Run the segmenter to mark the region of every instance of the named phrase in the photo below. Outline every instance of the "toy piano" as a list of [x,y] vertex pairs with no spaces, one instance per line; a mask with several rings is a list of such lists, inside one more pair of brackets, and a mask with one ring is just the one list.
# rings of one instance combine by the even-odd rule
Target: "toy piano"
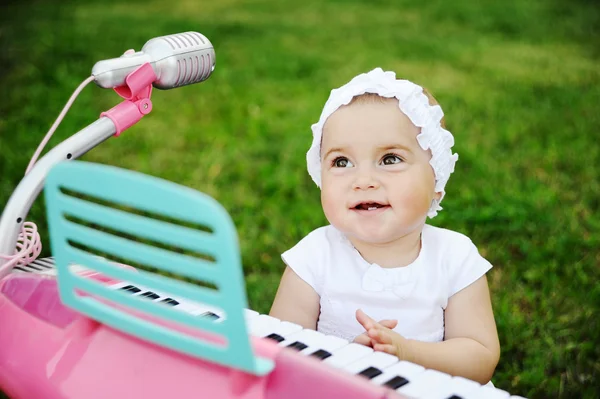
[[[125,101],[47,153],[25,176],[5,206],[0,223],[0,254],[7,254],[0,258],[0,389],[14,398],[221,398],[516,398],[507,392],[416,365],[370,348],[258,313],[248,308],[236,230],[228,213],[218,202],[203,193],[164,180],[119,168],[74,160],[88,150],[135,123],[152,108],[149,99],[151,87],[166,71],[158,71],[150,58],[127,74],[124,87],[115,88]],[[188,33],[157,38],[179,50],[188,43],[202,43],[208,55],[201,59],[196,55],[179,55],[176,64],[178,82],[205,79],[214,67],[214,50],[204,35]],[[43,187],[53,257],[39,258],[39,236],[24,218]]]

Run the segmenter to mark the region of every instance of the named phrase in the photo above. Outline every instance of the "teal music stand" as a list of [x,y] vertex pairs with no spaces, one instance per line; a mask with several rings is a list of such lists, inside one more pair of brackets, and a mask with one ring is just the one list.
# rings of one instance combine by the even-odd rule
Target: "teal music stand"
[[[258,375],[268,374],[275,367],[270,359],[254,356],[244,316],[247,300],[236,229],[227,211],[214,199],[193,189],[161,179],[116,167],[79,161],[66,161],[56,165],[48,174],[45,185],[45,195],[51,247],[57,265],[59,292],[64,303],[89,317],[113,328],[176,351]],[[72,271],[70,265],[79,265],[109,277],[172,294],[188,300],[222,309],[227,317],[221,322],[214,322],[208,318],[191,315],[168,306],[114,290]],[[217,345],[138,316],[138,312],[224,338],[226,345]],[[106,257],[99,257],[97,253],[108,254],[116,259],[126,259],[158,271],[124,268]],[[174,274],[202,283],[196,285],[167,275]],[[198,257],[175,251],[173,247],[205,255]],[[127,312],[126,307],[136,312]]]

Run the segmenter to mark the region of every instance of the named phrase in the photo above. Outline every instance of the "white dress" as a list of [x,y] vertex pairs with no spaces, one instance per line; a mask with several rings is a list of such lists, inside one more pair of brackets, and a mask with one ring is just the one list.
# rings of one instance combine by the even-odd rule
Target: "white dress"
[[364,332],[364,328],[356,321],[355,312],[359,307],[375,320],[388,319],[398,320],[398,325],[394,330],[406,338],[429,342],[438,342],[444,340],[444,311],[450,297],[478,279],[491,269],[492,265],[480,255],[475,245],[465,235],[425,224],[422,234],[422,247],[417,259],[411,265],[395,268],[385,268],[366,262],[343,233],[329,225],[312,231],[292,248],[281,255],[284,262],[320,295],[320,314],[316,329],[325,334],[337,336],[349,340]]

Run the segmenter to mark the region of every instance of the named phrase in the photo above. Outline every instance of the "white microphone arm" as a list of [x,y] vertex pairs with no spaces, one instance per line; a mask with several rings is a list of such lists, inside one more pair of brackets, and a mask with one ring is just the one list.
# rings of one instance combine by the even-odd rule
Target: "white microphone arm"
[[[182,33],[159,37],[149,40],[139,52],[128,51],[121,57],[97,62],[92,69],[92,74],[97,85],[104,88],[114,88],[124,86],[126,77],[145,63],[150,63],[157,78],[153,83],[154,88],[169,89],[203,81],[209,77],[215,68],[215,54],[213,46],[204,35],[194,32]],[[67,160],[76,159],[118,132],[119,128],[110,118],[101,115],[99,119],[59,144],[40,159],[19,183],[0,215],[0,254],[10,255],[14,253],[19,232],[35,199],[43,188],[46,175],[55,164]],[[9,261],[0,257],[0,267]],[[11,270],[0,271],[0,279]]]

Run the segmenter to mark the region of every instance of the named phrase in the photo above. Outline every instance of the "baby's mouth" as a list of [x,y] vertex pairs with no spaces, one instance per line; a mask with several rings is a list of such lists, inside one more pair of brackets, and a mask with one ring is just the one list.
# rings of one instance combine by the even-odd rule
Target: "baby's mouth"
[[357,210],[370,211],[375,211],[382,208],[387,208],[390,206],[389,205],[373,202],[367,202],[363,203],[360,203],[353,208],[351,208]]

